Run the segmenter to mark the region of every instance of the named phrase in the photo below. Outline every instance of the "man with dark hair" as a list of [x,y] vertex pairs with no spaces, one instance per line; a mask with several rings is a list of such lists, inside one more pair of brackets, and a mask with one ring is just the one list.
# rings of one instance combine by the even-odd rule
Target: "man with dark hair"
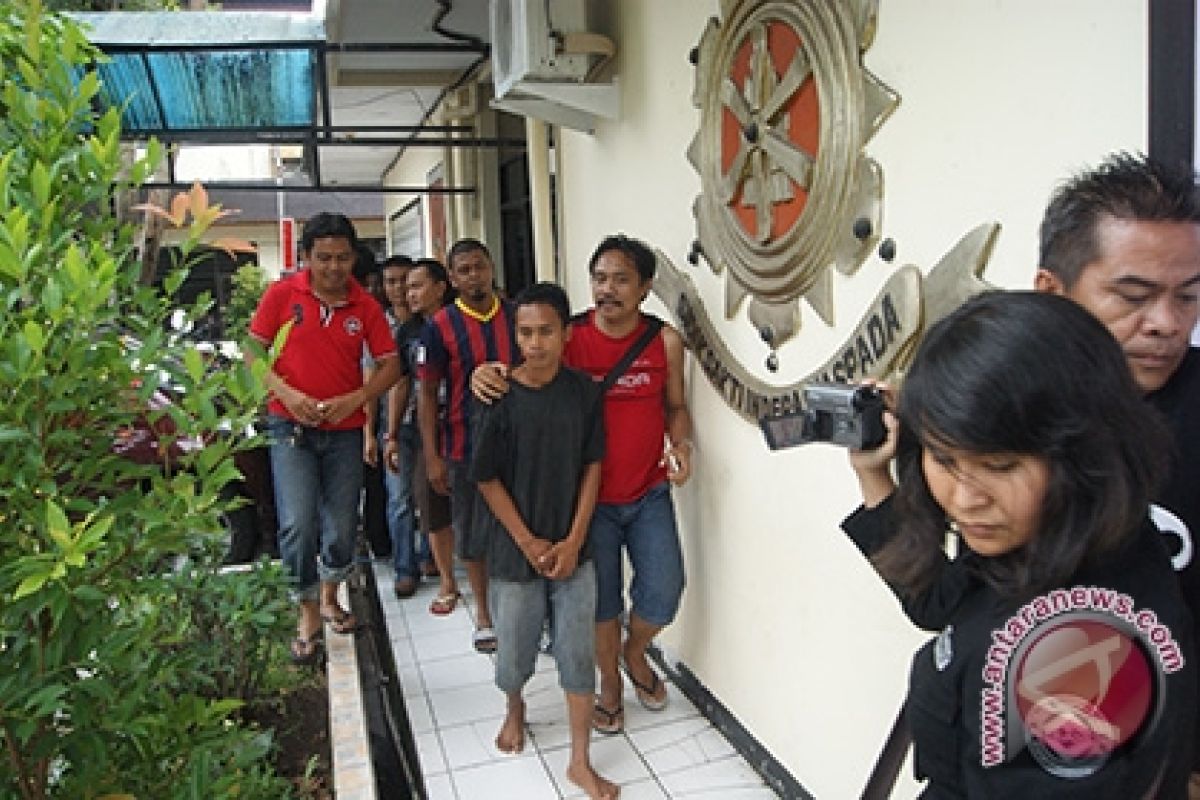
[[[433,259],[420,258],[409,269],[406,284],[406,300],[412,315],[395,334],[400,355],[401,376],[388,395],[387,410],[390,429],[401,428],[400,420],[408,416],[413,417],[412,453],[402,453],[401,443],[396,439],[388,439],[385,449],[385,462],[391,471],[401,472],[401,458],[410,458],[412,495],[419,513],[420,528],[424,541],[422,553],[429,553],[421,567],[423,576],[440,578],[438,590],[429,607],[432,614],[442,616],[453,613],[460,596],[454,572],[454,539],[449,497],[433,490],[427,478],[420,434],[416,427],[417,370],[424,348],[422,341],[426,320],[453,299],[448,274],[441,263]],[[439,419],[444,415],[444,393],[439,393],[437,415]]]
[[[289,326],[280,354],[265,378],[270,394],[268,431],[280,529],[280,554],[291,575],[300,609],[297,633],[290,646],[295,661],[309,664],[316,658],[322,619],[337,633],[350,633],[358,627],[354,616],[341,607],[336,591],[353,566],[355,527],[362,476],[364,406],[371,403],[394,383],[398,374],[395,344],[380,305],[351,278],[358,241],[353,224],[343,215],[321,213],[304,225],[301,251],[306,268],[273,284],[264,294],[250,324],[250,335],[262,345],[270,345],[284,326]],[[364,386],[361,363],[365,347],[379,365]]]
[[1200,276],[1200,203],[1191,169],[1179,169],[1121,152],[1111,157],[1094,170],[1078,175],[1058,188],[1046,210],[1040,229],[1039,269],[1035,284],[1040,290],[1063,294],[1077,301],[1105,323],[1123,347],[1136,380],[1145,392],[1161,390],[1181,366],[1189,352],[1189,337],[1197,319]]
[[[459,296],[431,317],[425,328],[423,361],[419,370],[418,417],[428,480],[438,492],[450,495],[458,555],[465,563],[476,606],[474,645],[479,652],[494,652],[496,644],[487,595],[485,511],[477,488],[468,475],[474,431],[474,403],[468,380],[477,365],[486,361],[516,363],[519,355],[513,334],[511,305],[500,299],[493,285],[495,268],[487,248],[476,239],[463,239],[455,243],[448,253],[448,275]],[[444,381],[448,406],[439,438],[437,428],[438,388]]]
[[495,741],[499,751],[520,753],[525,741],[525,703],[522,690],[534,672],[539,635],[547,619],[553,626],[553,650],[568,709],[570,749],[567,777],[593,798],[616,798],[619,788],[595,772],[589,757],[590,719],[595,682],[593,629],[596,595],[594,567],[589,556],[588,525],[597,496],[604,442],[599,409],[599,390],[590,377],[562,366],[562,353],[569,335],[569,309],[565,292],[555,284],[538,283],[521,292],[515,303],[515,330],[523,361],[511,371],[512,391],[482,413],[470,474],[494,514],[488,552],[488,564],[498,637],[495,671],[496,684],[507,696],[507,713]]
[[[417,436],[414,403],[407,403],[394,422],[390,419],[386,395],[369,408],[365,438],[367,469],[376,468],[381,474],[385,498],[384,513],[394,572],[394,592],[398,599],[410,598],[416,591],[423,569],[431,564],[429,548],[424,536],[418,541],[417,523],[412,491],[412,480]],[[386,299],[385,314],[398,349],[403,359],[405,341],[403,333],[414,318],[407,301],[407,279],[414,262],[406,256],[395,254],[385,259],[381,266],[383,292]],[[379,459],[391,441],[396,443],[395,460],[390,463]]]
[[360,242],[356,247],[357,258],[352,273],[355,280],[372,296],[379,302],[381,306],[386,307],[387,303],[382,284],[382,273],[380,265],[374,250],[370,246]]
[[[646,647],[676,615],[684,586],[683,558],[670,490],[671,485],[681,485],[691,476],[692,424],[684,392],[684,345],[677,331],[665,323],[606,391],[603,408],[607,440],[599,498],[590,529],[597,575],[596,652],[601,684],[593,724],[600,732],[618,733],[623,727],[622,688],[619,666],[622,661],[640,703],[651,712],[664,709],[668,698],[664,684],[647,660]],[[654,322],[640,311],[651,289],[657,261],[651,249],[635,238],[618,235],[605,238],[593,252],[588,265],[594,306],[572,330],[565,361],[602,381]],[[625,608],[622,550],[632,569],[627,633],[622,637],[621,615]]]
[[[643,242],[620,234],[604,238],[588,261],[594,307],[573,323],[563,362],[607,384],[603,405],[606,446],[598,500],[589,533],[597,577],[596,654],[601,686],[594,710],[593,728],[612,735],[624,729],[623,690],[619,669],[622,660],[639,702],[650,711],[661,711],[669,701],[666,686],[647,660],[647,646],[677,614],[685,581],[683,561],[670,487],[683,484],[691,475],[692,423],[684,392],[684,345],[677,330],[640,311],[651,289],[657,261],[654,254]],[[503,369],[480,369],[473,382],[480,397],[494,399],[508,390]],[[632,567],[628,632],[622,636],[621,614],[625,610],[623,552]]]
[[[1052,196],[1041,223],[1039,265],[1034,285],[1040,290],[1060,294],[1079,303],[1105,325],[1121,345],[1132,374],[1151,405],[1163,413],[1171,426],[1175,443],[1169,477],[1151,510],[1156,524],[1166,534],[1185,597],[1195,620],[1200,626],[1200,568],[1194,554],[1196,532],[1200,529],[1200,350],[1190,346],[1190,336],[1200,315],[1200,197],[1191,166],[1172,166],[1138,155],[1117,152],[1094,169],[1079,174],[1062,184]],[[1197,754],[1190,797],[1200,799],[1200,753]]]

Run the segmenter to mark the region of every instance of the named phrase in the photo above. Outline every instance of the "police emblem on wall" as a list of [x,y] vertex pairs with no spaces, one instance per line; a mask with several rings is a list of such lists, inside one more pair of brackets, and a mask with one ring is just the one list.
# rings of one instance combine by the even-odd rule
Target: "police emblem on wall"
[[847,275],[856,271],[878,240],[882,186],[880,166],[866,155],[863,148],[895,108],[899,98],[863,67],[862,56],[874,36],[877,0],[723,0],[723,21],[711,19],[697,50],[693,101],[700,110],[699,130],[687,155],[701,177],[702,192],[693,206],[698,228],[698,250],[716,273],[727,272],[725,314],[730,318],[749,294],[748,317],[772,349],[793,336],[799,327],[799,298],[804,298],[825,323],[833,324],[832,267]]
[[[693,206],[698,235],[687,258],[694,266],[702,259],[725,280],[724,316],[729,320],[748,299],[747,317],[769,350],[764,364],[770,373],[779,369],[778,349],[800,331],[800,303],[804,299],[825,324],[834,325],[834,272],[852,276],[880,242],[883,171],[864,149],[899,103],[899,96],[863,67],[862,55],[873,44],[879,0],[721,0],[721,19],[711,19],[691,59],[695,67],[693,102],[699,110],[699,126],[687,153],[701,180],[701,192]],[[911,263],[893,270],[846,341],[817,370],[789,385],[773,385],[753,374],[735,358],[710,319],[692,279],[661,252],[653,290],[674,313],[683,336],[710,382],[736,412],[752,422],[803,407],[803,386],[813,380],[850,382],[893,376],[904,369],[925,327],[986,286],[979,278],[997,238],[1000,226],[988,222],[964,234],[926,275]],[[879,255],[890,263],[895,245],[885,239]]]

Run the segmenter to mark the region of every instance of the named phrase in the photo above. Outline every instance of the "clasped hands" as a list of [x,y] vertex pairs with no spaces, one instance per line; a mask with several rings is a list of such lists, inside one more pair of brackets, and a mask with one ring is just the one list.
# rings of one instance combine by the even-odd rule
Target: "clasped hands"
[[578,563],[579,548],[566,540],[553,542],[535,537],[532,537],[519,547],[522,553],[537,572],[544,577],[554,580],[562,580],[569,577],[574,571]]
[[317,399],[297,391],[289,397],[281,399],[297,421],[306,426],[318,427],[324,424],[337,424],[360,408],[363,404],[357,392],[353,392],[322,400]]

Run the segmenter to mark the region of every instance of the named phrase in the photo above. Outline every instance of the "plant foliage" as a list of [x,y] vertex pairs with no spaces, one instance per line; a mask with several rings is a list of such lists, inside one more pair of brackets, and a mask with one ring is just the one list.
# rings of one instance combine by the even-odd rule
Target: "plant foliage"
[[[95,112],[97,53],[74,23],[46,12],[36,0],[0,4],[0,393],[0,780],[0,796],[183,798],[287,796],[287,786],[264,766],[270,735],[238,728],[231,716],[259,681],[271,651],[255,642],[281,640],[283,582],[278,570],[260,568],[241,575],[214,575],[221,539],[222,487],[238,475],[230,459],[264,395],[262,375],[267,359],[215,371],[202,354],[164,324],[187,263],[166,279],[166,292],[139,285],[131,230],[112,213],[114,196],[146,179],[160,155],[157,145],[131,165],[123,161],[118,114]],[[156,463],[137,463],[117,453],[113,443],[148,424],[161,432]],[[189,193],[187,253],[219,213],[198,188]],[[173,443],[204,444],[181,453]],[[159,403],[167,385],[175,402]]]
[[244,264],[235,271],[232,277],[232,286],[228,303],[224,313],[224,328],[226,338],[241,341],[246,337],[250,321],[268,282],[265,270],[256,264]]

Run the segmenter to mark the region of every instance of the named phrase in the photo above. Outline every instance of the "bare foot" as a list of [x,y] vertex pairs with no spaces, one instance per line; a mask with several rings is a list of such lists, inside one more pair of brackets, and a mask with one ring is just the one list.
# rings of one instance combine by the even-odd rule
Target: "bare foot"
[[525,706],[524,702],[509,703],[508,711],[501,728],[496,738],[496,746],[501,752],[513,754],[519,753],[523,750],[524,742]]
[[570,764],[565,772],[570,781],[585,791],[589,798],[593,800],[615,800],[620,792],[620,787],[602,777],[593,769],[588,762],[581,765]]

